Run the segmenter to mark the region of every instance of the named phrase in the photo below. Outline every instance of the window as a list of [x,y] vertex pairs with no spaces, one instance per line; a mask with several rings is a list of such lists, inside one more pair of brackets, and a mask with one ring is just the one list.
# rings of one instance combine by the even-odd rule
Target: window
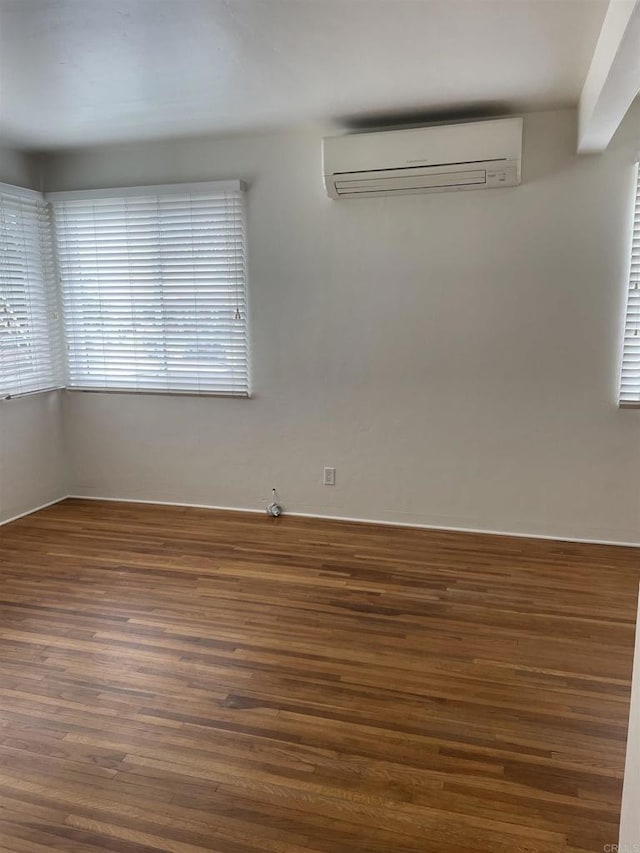
[[627,301],[622,367],[620,384],[619,401],[621,406],[640,406],[640,169],[638,170],[633,225],[629,287]]
[[62,384],[61,357],[53,267],[53,254],[47,208],[41,195],[35,192],[2,184],[0,188],[0,398],[56,388]]
[[249,391],[244,211],[242,184],[233,182],[49,194],[53,206],[67,350],[68,387],[76,389],[200,393],[247,396]]

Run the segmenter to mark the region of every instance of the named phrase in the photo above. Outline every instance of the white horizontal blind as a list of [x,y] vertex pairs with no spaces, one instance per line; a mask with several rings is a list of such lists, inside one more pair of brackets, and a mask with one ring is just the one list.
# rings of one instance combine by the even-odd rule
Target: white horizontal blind
[[0,185],[0,398],[55,388],[62,384],[60,335],[55,287],[54,260],[48,209],[41,194],[8,185]]
[[627,302],[623,355],[619,399],[621,405],[640,405],[640,170],[639,168],[634,212],[629,288]]
[[79,389],[207,393],[247,396],[249,390],[244,205],[240,182],[110,191],[52,194],[67,346],[68,387]]

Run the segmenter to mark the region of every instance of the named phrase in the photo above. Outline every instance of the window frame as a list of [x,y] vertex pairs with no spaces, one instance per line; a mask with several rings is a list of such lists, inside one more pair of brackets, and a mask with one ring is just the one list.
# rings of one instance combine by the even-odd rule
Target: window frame
[[[56,252],[48,207],[42,193],[33,189],[0,182],[0,211],[4,212],[3,196],[34,203],[35,220],[21,226],[24,236],[27,229],[35,229],[37,236],[25,236],[19,249],[25,254],[21,259],[25,272],[21,275],[24,282],[25,318],[29,324],[30,345],[35,347],[39,352],[34,359],[44,358],[45,369],[34,367],[30,372],[31,378],[14,382],[10,387],[0,383],[0,399],[6,400],[55,391],[64,387],[64,360],[62,348],[60,303],[55,274]],[[29,254],[35,247],[37,258],[34,277],[29,275],[29,268],[33,261]],[[9,244],[5,247],[2,240],[6,228],[0,222],[0,254],[8,250]],[[0,264],[0,291],[2,282],[8,283],[12,278],[8,273],[5,278]],[[19,367],[16,375],[20,375]]]
[[[251,336],[249,310],[249,295],[246,220],[246,184],[238,179],[232,180],[106,188],[102,189],[53,192],[45,194],[44,198],[53,208],[52,228],[54,245],[57,257],[59,253],[58,234],[56,224],[56,204],[68,201],[83,201],[145,197],[159,197],[177,195],[216,193],[239,193],[239,208],[236,213],[241,229],[240,249],[241,253],[240,267],[243,273],[233,280],[240,289],[244,316],[242,330],[244,358],[240,372],[239,389],[226,389],[163,387],[144,387],[144,379],[139,387],[117,387],[113,385],[71,385],[68,373],[66,389],[75,393],[101,393],[219,397],[243,399],[251,398]],[[64,283],[59,265],[58,272],[58,287],[63,317],[65,309],[64,298]],[[65,320],[63,327],[67,349],[70,324]],[[170,382],[170,374],[166,373],[166,381]],[[65,364],[70,365],[68,356]]]
[[[640,408],[640,162],[636,162],[632,194],[633,198],[632,207],[627,284],[625,292],[622,340],[622,350],[618,374],[617,401],[619,408]],[[625,391],[625,371],[634,361],[635,355],[637,365],[638,377],[632,383],[626,382],[629,390]],[[637,338],[632,351],[630,342],[633,338]],[[629,319],[635,315],[636,320]]]

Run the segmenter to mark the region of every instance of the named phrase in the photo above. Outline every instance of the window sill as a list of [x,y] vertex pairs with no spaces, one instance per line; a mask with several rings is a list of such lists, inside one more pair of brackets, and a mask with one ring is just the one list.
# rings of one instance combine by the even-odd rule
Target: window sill
[[252,396],[250,392],[243,393],[206,391],[202,392],[194,391],[138,389],[98,388],[87,388],[67,387],[63,390],[73,393],[90,394],[123,394],[130,395],[163,396],[200,397],[207,397],[233,399],[251,399]]
[[64,390],[64,386],[54,386],[29,392],[24,392],[12,394],[0,395],[0,402],[10,402],[14,400],[22,399],[43,394],[48,394],[57,391]]

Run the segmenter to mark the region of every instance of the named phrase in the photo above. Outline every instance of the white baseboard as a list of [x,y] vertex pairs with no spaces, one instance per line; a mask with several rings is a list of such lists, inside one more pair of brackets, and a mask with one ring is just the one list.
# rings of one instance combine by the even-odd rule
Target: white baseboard
[[[295,517],[308,518],[351,523],[429,530],[445,532],[478,534],[583,544],[592,544],[640,548],[640,542],[529,533],[481,528],[460,527],[411,522],[383,520],[356,517],[287,511],[285,514]],[[74,494],[68,494],[7,519],[0,521],[0,526],[7,524],[56,504],[68,498],[84,500],[183,507],[243,513],[264,514],[264,509],[181,502],[136,499]]]
[[0,527],[15,521],[51,506],[59,503],[69,497],[67,494],[48,502],[25,511],[9,518],[0,521]]
[[[562,536],[488,529],[447,526],[422,523],[394,521],[289,511],[283,514],[295,517],[320,519],[324,520],[381,526],[401,527],[445,532],[481,534],[496,536],[564,542],[640,548],[640,542]],[[205,509],[213,510],[259,514],[266,514],[264,509],[237,507],[180,502],[107,497],[72,494],[65,497],[83,500],[103,501]]]

